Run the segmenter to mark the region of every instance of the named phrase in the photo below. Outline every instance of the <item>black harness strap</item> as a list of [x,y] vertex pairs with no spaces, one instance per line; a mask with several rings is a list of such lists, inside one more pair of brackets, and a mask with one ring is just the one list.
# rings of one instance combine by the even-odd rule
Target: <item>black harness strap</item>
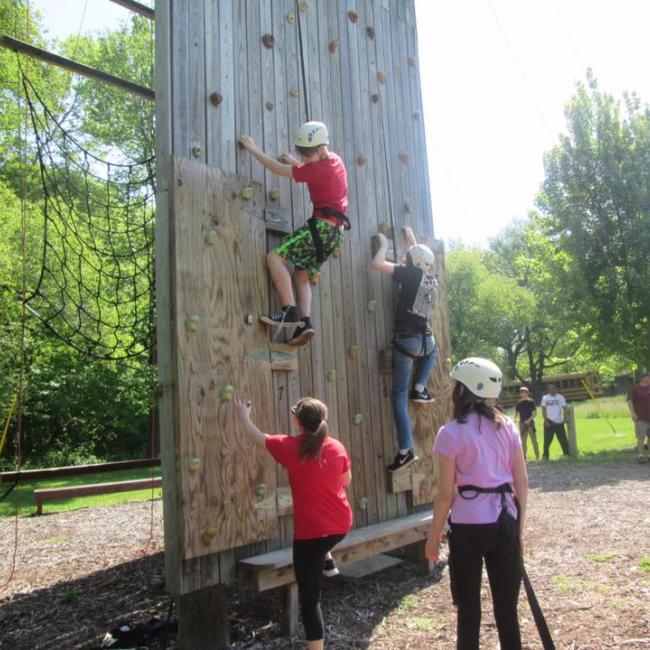
[[318,264],[321,265],[325,260],[323,245],[317,226],[316,219],[315,217],[311,217],[307,222],[311,234],[315,249],[316,253],[316,259]]
[[[555,646],[553,641],[546,621],[524,566],[523,559],[523,555],[520,554],[521,562],[522,576],[527,597],[544,650],[555,650]],[[464,485],[458,487],[458,491],[461,498],[470,500],[476,498],[478,494],[487,493],[495,493],[501,495],[501,513],[500,517],[506,513],[506,493],[513,493],[512,487],[509,483],[505,483],[498,486],[490,488],[484,488],[472,485]],[[519,514],[519,503],[515,496],[515,505]],[[467,493],[474,494],[471,496],[466,496]]]
[[418,359],[426,353],[426,338],[427,334],[426,331],[421,332],[422,342],[421,349],[419,354],[414,354],[410,352],[400,345],[397,338],[394,337],[392,340],[392,346],[396,349],[402,354],[414,360]]
[[349,219],[346,214],[334,208],[325,206],[326,207],[315,207],[314,211],[328,217],[334,217],[340,221],[346,231],[351,230],[351,223]]

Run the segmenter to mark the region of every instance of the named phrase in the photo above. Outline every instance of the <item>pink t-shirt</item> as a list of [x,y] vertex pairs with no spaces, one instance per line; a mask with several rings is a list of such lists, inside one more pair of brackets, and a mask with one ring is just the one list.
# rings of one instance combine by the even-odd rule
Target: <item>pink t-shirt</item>
[[[470,485],[486,488],[496,487],[504,483],[513,483],[514,454],[521,445],[518,431],[513,421],[507,418],[505,423],[498,427],[488,419],[472,412],[464,424],[454,420],[440,428],[432,451],[454,461],[456,473],[455,482],[457,486]],[[501,512],[501,494],[482,494],[466,493],[464,498],[457,493],[452,504],[450,519],[453,523],[476,524],[494,523]],[[516,518],[516,510],[512,493],[506,495],[508,510]]]

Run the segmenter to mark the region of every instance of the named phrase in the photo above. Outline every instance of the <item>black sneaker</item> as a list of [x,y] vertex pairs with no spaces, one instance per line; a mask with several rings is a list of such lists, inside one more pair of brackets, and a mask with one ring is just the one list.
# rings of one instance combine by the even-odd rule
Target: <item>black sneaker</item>
[[300,321],[298,310],[298,308],[294,305],[283,307],[281,311],[275,314],[268,316],[261,316],[260,320],[268,325],[280,327],[295,327]]
[[301,346],[309,342],[313,338],[315,331],[310,321],[309,317],[305,317],[296,328],[291,338],[288,342],[289,345],[296,346]]
[[415,455],[414,450],[411,449],[404,455],[399,452],[396,455],[393,462],[387,468],[388,472],[393,472],[406,467],[414,462],[419,459]]
[[325,559],[323,566],[323,574],[327,577],[333,577],[339,575],[339,571],[333,559]]
[[426,386],[422,391],[418,391],[414,389],[410,393],[409,397],[410,401],[417,403],[432,403],[436,400],[428,392]]

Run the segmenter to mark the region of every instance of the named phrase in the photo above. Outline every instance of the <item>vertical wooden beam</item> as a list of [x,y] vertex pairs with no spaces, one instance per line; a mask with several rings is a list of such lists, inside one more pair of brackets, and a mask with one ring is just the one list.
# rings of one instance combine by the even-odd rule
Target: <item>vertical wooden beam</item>
[[299,618],[299,600],[298,587],[297,583],[293,582],[285,586],[285,599],[284,622],[284,631],[289,636],[295,636],[298,630]]
[[566,416],[567,431],[570,457],[577,458],[578,454],[577,439],[577,434],[576,430],[574,408],[572,405],[568,405],[565,410]]
[[218,585],[194,591],[177,597],[176,602],[179,625],[178,642],[180,650],[225,650],[229,644],[229,636],[226,601],[222,585]]

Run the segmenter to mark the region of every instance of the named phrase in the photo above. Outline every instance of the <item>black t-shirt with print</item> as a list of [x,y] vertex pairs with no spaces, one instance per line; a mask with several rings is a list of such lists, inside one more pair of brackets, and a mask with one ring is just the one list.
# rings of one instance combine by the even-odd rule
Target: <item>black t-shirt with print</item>
[[532,415],[536,408],[535,403],[532,399],[528,398],[519,401],[516,405],[515,410],[519,415],[522,421],[528,420]]
[[427,333],[431,332],[429,321],[431,308],[435,302],[437,291],[437,281],[432,277],[424,274],[422,270],[412,265],[399,265],[394,268],[393,279],[399,286],[399,297],[395,317],[394,334],[419,334],[423,332]]

